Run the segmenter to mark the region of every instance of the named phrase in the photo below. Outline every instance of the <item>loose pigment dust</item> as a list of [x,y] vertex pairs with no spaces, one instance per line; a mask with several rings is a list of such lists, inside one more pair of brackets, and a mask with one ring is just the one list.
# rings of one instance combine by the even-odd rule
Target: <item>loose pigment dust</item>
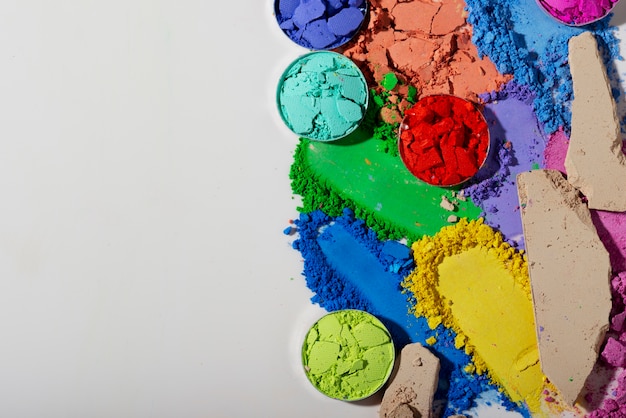
[[[619,57],[619,43],[607,17],[582,26],[561,23],[545,12],[535,0],[407,0],[371,0],[366,4],[351,0],[297,0],[278,4],[279,23],[283,29],[314,41],[305,46],[316,50],[332,48],[357,66],[367,82],[367,103],[338,93],[334,97],[357,104],[363,115],[352,105],[332,110],[346,121],[358,121],[353,131],[339,139],[320,141],[309,133],[327,131],[313,126],[318,115],[302,122],[304,130],[295,146],[290,176],[293,193],[301,198],[300,215],[284,230],[303,257],[303,279],[314,294],[310,301],[332,312],[351,308],[368,312],[382,321],[398,351],[418,342],[439,360],[439,371],[430,411],[433,416],[477,416],[484,402],[501,406],[525,416],[626,417],[626,284],[626,213],[589,209],[593,231],[610,255],[611,275],[606,280],[613,297],[605,333],[600,332],[595,365],[572,403],[542,369],[538,338],[547,338],[533,321],[534,295],[529,267],[533,256],[527,252],[516,179],[520,173],[546,169],[558,169],[566,180],[565,159],[572,130],[572,101],[574,97],[567,42],[584,33],[592,34],[616,99],[622,93],[612,61]],[[420,156],[407,166],[403,161],[402,123],[423,98],[435,95],[460,98],[473,105],[464,110],[487,128],[460,123],[456,117],[411,121],[413,148]],[[587,17],[602,14],[614,6],[613,2],[548,2],[574,19],[579,8]],[[350,28],[358,27],[350,41],[336,48],[333,44],[342,31],[325,30],[342,9]],[[444,170],[435,185],[419,179],[420,174],[445,161],[453,161],[456,170]],[[309,99],[294,93],[290,100],[298,104],[293,113],[313,114]],[[331,68],[315,81],[320,89],[339,72]],[[322,370],[342,356],[321,356]],[[360,362],[343,361],[342,369],[358,371]],[[356,11],[367,10],[365,22],[358,26]],[[578,208],[587,206],[585,196],[577,193]]]

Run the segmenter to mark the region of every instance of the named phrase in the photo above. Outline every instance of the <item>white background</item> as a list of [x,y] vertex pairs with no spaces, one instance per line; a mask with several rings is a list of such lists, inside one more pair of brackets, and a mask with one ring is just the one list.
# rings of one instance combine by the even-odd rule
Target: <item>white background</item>
[[275,85],[283,69],[305,50],[290,43],[273,20],[271,0],[248,0],[217,3],[205,0],[5,0],[0,2],[0,417],[376,417],[376,403],[349,404],[324,398],[309,385],[299,367],[298,349],[305,330],[323,312],[308,301],[311,296],[301,277],[302,262],[282,231],[297,214],[287,175],[297,139],[282,124],[274,107]]

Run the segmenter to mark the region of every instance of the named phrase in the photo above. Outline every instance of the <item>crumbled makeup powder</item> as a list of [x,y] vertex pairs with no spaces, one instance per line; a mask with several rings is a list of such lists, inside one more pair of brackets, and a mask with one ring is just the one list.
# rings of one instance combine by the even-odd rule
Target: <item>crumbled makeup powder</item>
[[398,357],[397,364],[397,369],[392,376],[384,393],[379,412],[380,418],[393,418],[398,407],[406,404],[419,418],[432,418],[433,401],[438,382],[440,363],[439,359],[426,348],[417,342],[403,347]]
[[365,19],[368,3],[364,0],[352,0],[348,1],[336,0],[275,0],[275,15],[280,27],[291,40],[304,47],[318,50],[335,48],[346,43],[355,35]]
[[[450,192],[427,184],[414,177],[404,166],[399,157],[380,151],[378,141],[368,140],[367,134],[359,137],[361,130],[357,134],[331,144],[311,141],[302,141],[297,148],[291,170],[292,186],[294,192],[302,196],[303,208],[305,212],[321,209],[333,216],[339,215],[344,207],[349,207],[382,237],[399,239],[405,237],[411,241],[419,238],[424,234],[432,234],[448,223],[446,219],[450,212],[440,207],[442,195],[450,195]],[[476,219],[481,211],[470,201],[458,201],[456,212],[459,216]]]
[[[342,216],[332,218],[319,211],[303,214],[294,223],[298,230],[298,238],[292,245],[301,252],[304,260],[304,275],[308,287],[315,293],[311,300],[329,311],[341,309],[363,309],[379,317],[389,330],[397,347],[402,347],[409,343],[418,342],[425,346],[427,339],[434,338],[432,350],[441,359],[440,382],[435,398],[445,417],[473,408],[477,395],[495,388],[486,376],[468,373],[465,369],[471,370],[471,358],[461,349],[455,345],[459,340],[455,334],[441,325],[432,330],[425,318],[410,314],[411,303],[401,291],[402,280],[412,271],[414,264],[407,247],[394,241],[379,241],[374,231],[368,228],[363,220],[356,219],[351,211],[345,210]],[[497,401],[510,409],[518,411],[526,416],[525,410],[502,396]]]
[[386,418],[416,418],[417,416],[409,405],[405,404],[399,404],[394,410],[387,414]]
[[486,102],[484,114],[490,129],[492,151],[484,166],[470,182],[469,186],[464,191],[485,213],[485,223],[499,230],[509,244],[523,249],[524,245],[521,221],[519,214],[515,177],[518,173],[529,170],[543,161],[542,153],[546,142],[536,117],[532,110],[532,106],[534,95],[526,88],[511,81],[502,91],[480,96]]
[[568,404],[573,406],[597,359],[600,346],[608,329],[608,321],[611,305],[611,296],[609,282],[611,270],[608,253],[599,239],[588,208],[581,200],[576,189],[557,170],[535,170],[518,175],[518,190],[529,260],[531,283],[542,371],[559,390]]
[[567,40],[572,36],[588,31],[594,33],[603,47],[602,50],[605,60],[619,55],[618,41],[605,20],[588,25],[584,29],[567,26],[559,23],[549,17],[536,5],[535,0],[504,1],[494,0],[466,0],[468,12],[468,22],[472,24],[473,32],[472,42],[477,46],[479,53],[489,57],[502,74],[512,74],[518,84],[528,86],[535,95],[534,108],[538,119],[547,133],[552,133],[562,128],[569,133],[570,115],[568,104],[572,97],[571,78],[567,61]]
[[302,350],[302,359],[307,377],[316,388],[329,397],[344,400],[359,400],[372,395],[382,387],[392,372],[394,361],[394,346],[389,333],[383,324],[374,316],[366,312],[358,310],[344,310],[326,314],[314,324],[306,335]]
[[599,55],[595,38],[591,33],[586,32],[569,40],[569,59],[575,95],[572,104],[572,127],[569,146],[565,160],[565,165],[568,175],[568,181],[586,196],[590,208],[618,212],[626,212],[626,156],[622,151],[622,142],[619,119],[616,114],[616,106],[607,77],[605,67]]
[[[415,19],[430,28],[429,19],[399,13],[394,17],[388,12],[398,5],[418,1],[372,0],[370,25],[344,50],[359,63],[376,95],[387,94],[368,125],[333,145],[303,140],[299,145],[291,174],[294,191],[303,197],[303,213],[297,223],[298,239],[294,245],[303,254],[307,284],[314,293],[312,301],[329,310],[351,307],[361,308],[391,319],[386,324],[399,343],[434,341],[432,350],[442,361],[436,404],[441,405],[441,417],[470,410],[479,395],[490,388],[486,375],[472,374],[473,363],[463,351],[468,337],[458,335],[441,325],[431,330],[425,318],[405,314],[412,305],[400,296],[400,283],[414,265],[382,253],[380,237],[408,238],[409,242],[437,232],[451,214],[438,207],[443,194],[456,202],[454,191],[440,190],[426,195],[402,188],[403,176],[382,182],[379,170],[392,172],[402,168],[396,153],[394,120],[407,108],[411,79],[410,70],[429,61],[419,61],[419,54],[414,54],[410,63],[396,69],[386,53],[393,44],[413,38],[425,40],[433,38],[442,52],[436,59],[450,55],[442,42],[451,36],[428,34],[419,29],[412,33],[395,30],[392,24],[395,17],[405,24],[407,19]],[[499,87],[511,76],[503,76],[496,86],[474,90],[477,95],[497,90],[484,101],[495,110],[491,117],[492,148],[496,164],[491,177],[480,178],[474,193],[464,188],[468,206],[460,206],[459,218],[475,219],[482,213],[486,223],[503,232],[503,240],[523,248],[519,208],[505,203],[516,198],[513,170],[526,170],[544,165],[542,152],[548,137],[541,132],[563,132],[559,146],[566,144],[570,118],[568,106],[573,94],[567,59],[567,39],[583,30],[558,24],[543,13],[532,0],[512,2],[500,0],[467,0],[471,30],[479,50],[502,70],[515,78],[516,84],[506,83],[506,97],[500,97]],[[626,271],[626,223],[623,215],[592,211],[592,216],[602,239],[611,256],[615,272]],[[596,374],[604,372],[616,382],[616,389],[601,397],[593,387],[588,387],[584,397],[595,400],[589,404],[592,417],[616,417],[626,397],[626,378],[601,359]],[[353,171],[326,171],[325,160],[329,163],[342,152],[334,148],[342,148],[346,153],[355,152],[350,161],[359,161],[370,168],[359,172],[357,177],[371,182],[366,191],[357,191],[362,183],[352,181]],[[617,40],[605,20],[585,27],[597,36],[605,59],[618,55]],[[391,194],[400,181],[400,202],[417,195],[418,204],[428,203],[413,215],[405,215],[415,205],[409,201],[395,213],[387,211],[394,199],[380,201],[376,196]],[[558,394],[548,387],[540,401],[552,411],[549,416],[561,414]],[[376,273],[377,280],[363,282],[356,278],[366,277],[359,268],[366,254],[374,258],[366,266]],[[535,122],[515,128],[519,114],[512,102],[522,104]],[[528,416],[526,408],[512,403],[504,396],[495,401]],[[445,0],[440,3],[425,1],[419,3],[458,10],[459,2]],[[437,28],[456,25],[456,19],[433,20]],[[626,288],[620,280],[613,279],[615,293]],[[387,124],[381,119],[380,108],[392,105],[386,112]],[[559,158],[546,155],[546,164],[559,164]],[[620,342],[623,331],[613,330],[610,336]],[[463,78],[462,73],[449,80],[452,87]],[[420,96],[431,87],[416,84]],[[342,215],[342,208],[351,207],[356,214]],[[464,40],[462,27],[457,29],[456,39]],[[368,48],[368,42],[376,37],[378,47]],[[533,139],[528,141],[528,126],[533,126]],[[614,318],[624,311],[623,303],[614,313]],[[316,210],[321,208],[336,217],[329,217]],[[432,89],[446,88],[446,80]],[[405,45],[424,45],[409,40]],[[378,158],[377,153],[397,158]],[[385,296],[377,297],[382,287]],[[486,82],[478,76],[473,81]]]
[[[503,240],[502,236],[480,220],[471,222],[461,219],[456,225],[443,228],[439,233],[432,237],[425,237],[412,245],[416,266],[414,272],[405,279],[404,285],[416,298],[415,315],[427,317],[429,326],[434,328],[441,324],[452,329],[457,333],[456,345],[472,356],[475,369],[479,373],[486,373],[506,391],[513,401],[526,403],[532,411],[539,411],[539,394],[543,389],[543,377],[539,365],[526,261],[522,253],[516,251]],[[500,327],[488,327],[482,326],[496,316]],[[517,367],[511,368],[511,362]]]
[[464,1],[460,0],[452,0],[441,2],[426,0],[372,0],[370,10],[370,18],[368,26],[356,39],[353,43],[344,49],[344,53],[359,64],[371,81],[380,79],[389,72],[395,72],[399,78],[416,87],[420,96],[447,93],[474,100],[478,94],[496,89],[509,78],[498,73],[489,58],[480,58],[475,46],[470,42],[472,29],[465,21]]
[[602,359],[612,366],[622,368],[626,367],[626,343],[612,337],[609,337],[604,348],[602,352]]
[[489,146],[489,136],[488,127],[483,116],[472,102],[450,95],[432,95],[423,98],[405,112],[400,131],[399,147],[402,160],[411,173],[426,183],[441,186],[453,186],[464,182],[474,176],[485,160]]
[[280,113],[287,126],[296,134],[312,139],[323,141],[334,140],[345,136],[356,129],[364,117],[368,102],[368,90],[362,73],[351,61],[342,55],[332,52],[323,51],[307,54],[297,59],[290,65],[279,82],[277,98]]
[[548,13],[553,17],[563,23],[571,25],[584,25],[607,16],[617,1],[618,0],[537,0],[538,4]]
[[565,163],[564,165],[565,158],[569,144],[569,138],[563,130],[558,130],[549,136],[549,139],[544,152],[544,168],[549,169],[557,170],[566,175]]

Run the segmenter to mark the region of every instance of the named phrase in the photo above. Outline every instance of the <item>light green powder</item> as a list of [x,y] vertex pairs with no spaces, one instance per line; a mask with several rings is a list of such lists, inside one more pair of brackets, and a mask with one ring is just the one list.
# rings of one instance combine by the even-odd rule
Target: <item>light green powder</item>
[[373,394],[381,388],[391,374],[395,356],[394,347],[389,332],[379,320],[367,312],[356,310],[343,310],[327,314],[312,326],[305,339],[302,351],[302,359],[307,377],[318,390],[332,398],[351,401],[362,399]]
[[280,80],[277,93],[277,102],[282,119],[292,131],[300,136],[319,141],[331,141],[345,136],[354,131],[363,119],[367,110],[368,92],[365,78],[359,69],[349,58],[337,53],[326,51],[320,51],[307,54],[299,58],[290,65]]

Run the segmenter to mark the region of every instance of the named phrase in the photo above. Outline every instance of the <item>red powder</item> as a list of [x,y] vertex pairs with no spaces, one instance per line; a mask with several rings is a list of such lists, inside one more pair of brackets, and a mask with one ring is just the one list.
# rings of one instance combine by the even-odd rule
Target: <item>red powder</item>
[[464,182],[473,176],[483,164],[487,155],[489,141],[488,126],[479,110],[469,101],[451,95],[434,95],[423,98],[414,106],[405,112],[405,117],[401,125],[399,147],[401,158],[411,173],[424,182],[439,186],[451,186]]

